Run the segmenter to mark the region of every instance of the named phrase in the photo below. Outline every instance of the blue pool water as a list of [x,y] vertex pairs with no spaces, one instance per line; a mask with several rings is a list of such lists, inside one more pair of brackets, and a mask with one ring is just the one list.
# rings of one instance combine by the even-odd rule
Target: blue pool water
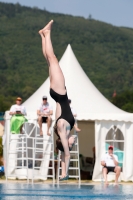
[[75,185],[71,185],[63,184],[58,186],[58,185],[35,184],[34,185],[28,184],[23,184],[17,183],[19,184],[10,183],[6,183],[8,184],[0,184],[0,200],[70,200],[74,199],[79,200],[102,200],[100,199],[108,200],[110,199],[115,200],[113,199],[122,200],[133,200],[133,185],[118,185],[120,186],[109,185],[107,188],[103,185],[80,185],[82,186]]

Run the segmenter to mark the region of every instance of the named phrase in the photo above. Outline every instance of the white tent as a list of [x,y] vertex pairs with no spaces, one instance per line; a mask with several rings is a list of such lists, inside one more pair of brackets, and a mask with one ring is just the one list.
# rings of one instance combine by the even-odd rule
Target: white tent
[[[133,181],[133,145],[132,147],[133,139],[133,114],[128,113],[121,110],[116,107],[107,100],[97,89],[92,83],[86,75],[82,69],[75,56],[72,50],[69,44],[66,50],[60,61],[60,65],[62,70],[65,77],[66,85],[68,96],[72,101],[72,103],[77,111],[78,117],[77,116],[79,126],[82,130],[79,136],[79,142],[80,154],[89,157],[93,157],[92,149],[95,145],[96,153],[96,159],[95,168],[93,174],[93,180],[101,180],[101,172],[100,161],[102,154],[106,152],[108,145],[112,144],[115,148],[115,153],[118,155],[120,164],[122,167],[122,171],[121,176],[124,181]],[[49,77],[42,85],[31,97],[26,100],[23,104],[26,108],[28,114],[27,118],[31,123],[37,119],[36,111],[42,100],[42,96],[47,94],[49,103],[53,105],[55,112],[55,103],[49,94]],[[6,120],[5,127],[5,134],[7,137],[7,144],[8,144],[10,132],[10,117],[8,112],[6,112],[5,119]],[[54,121],[54,114],[53,119]]]
[[[113,144],[115,148],[115,153],[119,156],[119,161],[122,167],[122,179],[126,181],[129,180],[133,181],[133,149],[132,145],[133,141],[133,114],[128,113],[123,111],[115,106],[106,99],[97,89],[92,83],[87,76],[81,67],[76,58],[69,44],[66,50],[59,63],[65,77],[65,79],[68,96],[72,101],[72,103],[76,109],[79,117],[77,117],[79,125],[82,130],[79,135],[80,147],[80,153],[86,156],[92,156],[92,149],[95,145],[96,151],[96,159],[95,168],[93,174],[93,180],[97,180],[101,179],[101,174],[100,159],[102,154],[106,152],[108,145]],[[41,102],[42,96],[47,94],[48,100],[53,106],[55,112],[55,102],[51,98],[49,94],[49,77],[36,92],[28,99],[23,104],[26,108],[30,117],[30,118],[36,115],[36,111]]]

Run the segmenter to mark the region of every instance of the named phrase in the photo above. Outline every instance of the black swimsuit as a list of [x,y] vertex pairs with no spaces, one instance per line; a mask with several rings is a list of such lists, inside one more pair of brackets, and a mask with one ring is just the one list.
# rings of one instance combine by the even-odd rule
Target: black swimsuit
[[50,94],[53,99],[60,104],[61,108],[61,116],[56,120],[56,124],[57,123],[59,119],[64,119],[70,124],[71,128],[72,129],[74,125],[75,121],[73,115],[71,111],[71,109],[69,105],[67,93],[67,91],[65,95],[63,95],[56,93],[51,87],[50,89]]

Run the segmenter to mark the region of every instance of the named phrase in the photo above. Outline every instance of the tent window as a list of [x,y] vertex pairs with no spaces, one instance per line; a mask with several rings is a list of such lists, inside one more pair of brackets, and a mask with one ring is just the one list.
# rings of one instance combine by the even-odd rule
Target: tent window
[[119,166],[123,167],[123,163],[124,149],[124,138],[123,134],[120,129],[119,129],[115,126],[113,126],[107,133],[105,140],[105,144],[106,152],[108,151],[108,148],[111,144],[114,148],[114,154],[118,156]]

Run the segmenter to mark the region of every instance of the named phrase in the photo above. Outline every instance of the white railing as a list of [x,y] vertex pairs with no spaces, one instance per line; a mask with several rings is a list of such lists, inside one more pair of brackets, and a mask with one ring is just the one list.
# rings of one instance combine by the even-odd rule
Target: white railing
[[43,127],[43,136],[40,136],[39,132],[40,132],[38,124],[36,119],[28,119],[29,122],[24,123],[23,128],[23,134],[11,134],[10,131],[10,117],[5,117],[5,125],[4,142],[3,140],[4,148],[4,160],[6,180],[10,178],[27,179],[28,183],[29,179],[33,181],[39,179],[45,180],[48,178],[52,178],[54,184],[55,179],[54,158],[54,145],[53,128],[51,128],[51,136],[46,136],[46,131],[47,125],[43,123],[42,129]]

